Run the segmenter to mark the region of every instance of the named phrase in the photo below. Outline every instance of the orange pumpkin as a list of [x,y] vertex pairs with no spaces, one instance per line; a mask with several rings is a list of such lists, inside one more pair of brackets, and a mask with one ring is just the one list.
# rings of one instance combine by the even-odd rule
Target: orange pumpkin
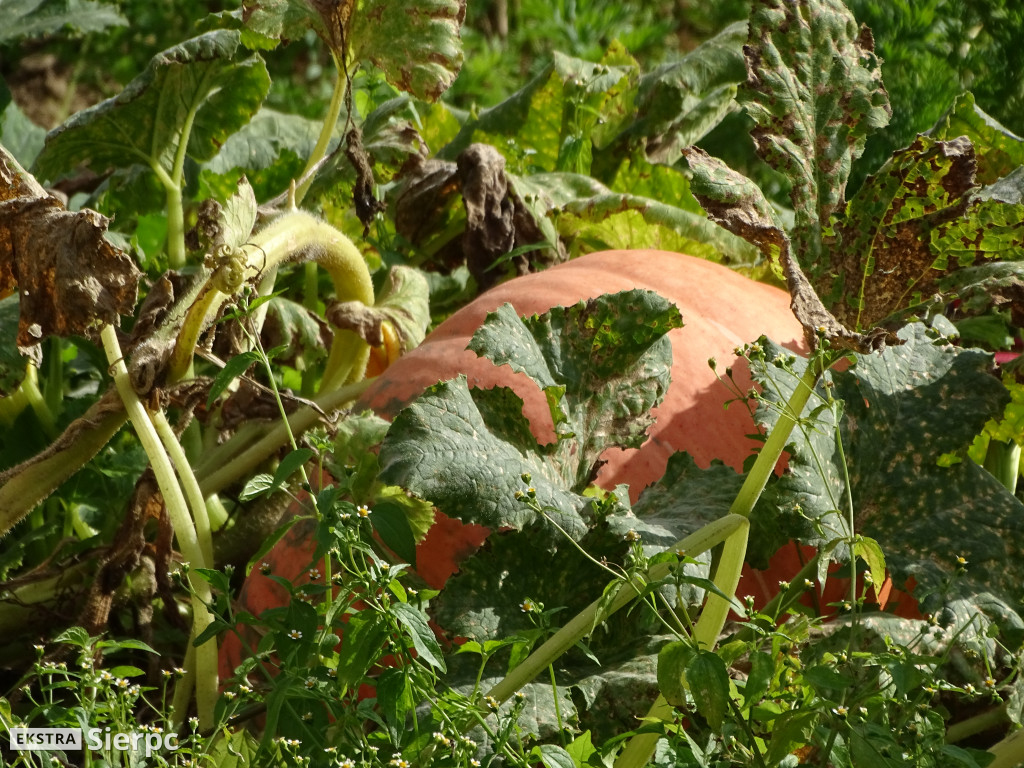
[[[429,386],[463,373],[474,387],[510,386],[524,401],[524,412],[538,441],[547,442],[555,439],[549,412],[541,391],[524,375],[495,365],[465,348],[487,314],[508,301],[520,315],[535,314],[597,296],[637,288],[654,290],[678,305],[685,326],[669,333],[673,346],[672,380],[664,401],[654,411],[655,421],[642,448],[607,452],[596,482],[609,490],[622,482],[629,485],[631,500],[662,476],[671,454],[687,450],[702,467],[717,458],[738,470],[758,444],[747,436],[756,431],[748,409],[740,404],[725,408],[733,395],[707,363],[715,357],[718,372],[732,366],[735,381],[743,392],[752,386],[745,360],[738,359],[734,349],[763,335],[796,351],[806,351],[802,329],[791,312],[789,295],[780,289],[759,283],[723,266],[687,255],[654,250],[596,252],[541,272],[517,278],[488,291],[441,323],[420,346],[399,359],[378,377],[356,405],[390,418]],[[440,589],[464,559],[477,549],[489,533],[486,528],[449,519],[437,513],[434,526],[417,548],[417,572],[429,585]],[[812,549],[789,546],[778,553],[766,572],[746,568],[737,594],[753,595],[759,607],[776,594],[778,581],[791,579]],[[297,552],[295,542],[285,539],[265,559],[277,573],[276,563],[291,569],[298,560],[307,565],[313,548]],[[266,607],[259,583],[274,584],[254,570],[242,599],[248,610]],[[847,590],[841,579],[832,579],[822,601],[842,600]],[[222,674],[234,667],[222,663]]]

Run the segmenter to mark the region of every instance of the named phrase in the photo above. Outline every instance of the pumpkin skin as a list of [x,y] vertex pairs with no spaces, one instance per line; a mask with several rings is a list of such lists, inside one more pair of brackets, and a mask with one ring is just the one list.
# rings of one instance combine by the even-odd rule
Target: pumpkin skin
[[[685,326],[668,333],[673,345],[672,380],[664,400],[653,412],[655,421],[642,448],[608,451],[595,483],[609,490],[625,482],[634,502],[644,488],[662,478],[670,455],[685,449],[701,467],[718,458],[738,471],[759,443],[746,436],[756,431],[749,411],[741,403],[725,408],[733,393],[707,364],[715,357],[718,372],[732,366],[735,383],[744,392],[752,386],[746,361],[736,356],[734,349],[763,335],[797,352],[807,353],[802,328],[791,311],[787,292],[752,280],[728,268],[695,257],[657,250],[596,252],[541,272],[519,277],[489,290],[442,322],[420,346],[398,359],[379,376],[355,405],[355,410],[370,409],[390,419],[432,384],[464,374],[473,387],[509,386],[524,400],[523,412],[539,442],[552,442],[554,433],[544,396],[528,377],[498,366],[466,349],[472,336],[490,312],[508,301],[520,315],[540,314],[554,307],[634,288],[654,290],[679,306]],[[435,524],[417,548],[417,572],[429,586],[438,589],[483,542],[489,531],[480,525],[466,525],[436,512]],[[778,592],[778,581],[791,579],[814,549],[789,545],[776,554],[766,572],[745,567],[737,595],[751,595],[759,608]],[[313,547],[285,537],[265,558],[275,574],[295,574],[309,568]],[[241,594],[242,607],[256,614],[281,598],[280,588],[254,568]],[[227,636],[221,655],[221,675],[228,675],[240,659],[237,637]],[[820,604],[843,600],[848,592],[848,579],[830,579]],[[917,612],[912,597],[899,613]],[[265,594],[264,586],[274,588],[274,597]]]

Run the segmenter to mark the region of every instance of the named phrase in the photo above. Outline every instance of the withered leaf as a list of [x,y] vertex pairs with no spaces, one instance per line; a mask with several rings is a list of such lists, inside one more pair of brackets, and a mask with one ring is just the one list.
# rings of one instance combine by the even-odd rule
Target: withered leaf
[[24,353],[31,354],[45,336],[87,335],[103,324],[117,323],[118,315],[132,313],[136,302],[138,282],[141,274],[130,256],[114,246],[103,237],[110,220],[91,210],[71,212],[56,198],[51,195],[0,146],[0,292],[17,288],[20,296],[20,313],[18,343]]
[[430,321],[429,286],[425,277],[416,269],[401,265],[392,268],[374,306],[369,307],[357,301],[337,302],[327,309],[327,316],[330,322],[339,328],[354,331],[372,346],[382,346],[385,342],[383,322],[389,322],[398,339],[401,351],[405,353],[419,345],[423,340]]
[[705,208],[710,219],[729,231],[756,245],[786,280],[794,313],[803,326],[808,345],[815,346],[819,337],[825,336],[835,348],[868,352],[898,341],[893,333],[878,328],[862,334],[844,327],[823,303],[793,255],[790,239],[769,202],[755,184],[699,148],[689,147],[683,153],[693,175],[691,186],[693,193]]

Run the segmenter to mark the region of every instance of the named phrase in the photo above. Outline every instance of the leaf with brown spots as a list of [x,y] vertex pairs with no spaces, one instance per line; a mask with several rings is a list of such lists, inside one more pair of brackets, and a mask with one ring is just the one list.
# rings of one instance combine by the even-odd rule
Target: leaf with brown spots
[[968,92],[958,96],[948,111],[927,133],[931,138],[938,140],[951,140],[964,135],[974,144],[978,162],[977,179],[978,184],[991,184],[1024,165],[1024,139],[1016,135],[978,107],[973,95]]
[[[844,406],[839,422],[846,459],[857,532],[878,540],[897,587],[912,577],[918,583],[913,592],[925,613],[944,613],[963,626],[979,615],[966,637],[981,635],[990,622],[1002,627],[1021,626],[1020,584],[1024,583],[1024,506],[984,469],[968,460],[947,467],[939,464],[940,455],[965,450],[988,419],[1002,413],[1008,398],[1005,388],[990,372],[991,356],[980,351],[957,349],[920,323],[899,332],[905,343],[862,358],[848,371],[830,373],[833,394]],[[801,431],[794,431],[788,473],[770,486],[754,515],[762,525],[818,546],[849,534],[845,511],[847,490],[831,410],[821,408]],[[772,403],[759,409],[758,418],[770,427],[778,410],[798,380],[770,364],[751,367]],[[826,390],[820,387],[811,407],[823,405]],[[967,561],[966,573],[958,574],[958,555]],[[775,348],[768,351],[768,360],[789,352]],[[751,536],[751,542],[773,544],[764,536]]]
[[839,0],[757,0],[752,10],[746,55],[748,80],[737,97],[757,124],[752,133],[759,155],[792,182],[791,198],[795,217],[791,233],[794,257],[813,282],[830,267],[821,232],[845,203],[845,189],[853,160],[862,154],[867,134],[887,124],[892,111],[881,78],[880,60],[874,54],[872,37],[866,28],[859,28],[853,16]]
[[18,344],[24,354],[38,353],[38,343],[47,336],[88,335],[102,325],[117,323],[118,315],[129,314],[134,310],[140,273],[129,255],[119,250],[103,237],[110,220],[91,210],[69,212],[60,201],[46,191],[0,146],[0,293],[17,288],[20,298]]
[[353,57],[368,60],[381,69],[392,85],[420,99],[434,101],[448,89],[461,69],[463,56],[460,28],[465,19],[466,0],[366,0],[352,18],[350,38],[354,46]]
[[834,236],[827,238],[831,245],[834,274],[821,275],[816,287],[841,322],[855,330],[890,321],[894,315],[926,302],[942,290],[943,278],[960,269],[999,258],[1014,258],[1024,240],[1024,206],[1009,200],[1019,193],[1011,180],[1001,181],[979,191],[976,187],[976,157],[974,148],[966,136],[942,142],[920,135],[908,148],[899,151],[875,174],[869,177],[850,203],[845,218],[834,226]]

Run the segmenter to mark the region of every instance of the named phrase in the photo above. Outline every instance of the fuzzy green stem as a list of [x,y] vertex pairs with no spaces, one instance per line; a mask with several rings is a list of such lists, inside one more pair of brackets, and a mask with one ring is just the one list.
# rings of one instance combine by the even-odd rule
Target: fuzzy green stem
[[0,474],[0,535],[7,532],[52,492],[94,457],[110,440],[125,422],[127,415],[123,409],[110,410],[106,398],[96,403],[79,419],[72,423],[54,445],[58,447],[50,452],[46,452]]
[[[254,235],[244,269],[244,279],[253,279],[262,271],[275,268],[284,261],[306,254],[327,270],[333,281],[336,297],[340,301],[357,301],[372,307],[375,299],[372,281],[363,256],[348,238],[329,225],[304,212],[295,210],[284,214]],[[190,364],[196,343],[200,335],[217,314],[229,295],[218,288],[218,270],[211,277],[188,312],[172,354],[169,377],[173,379],[182,376]],[[331,390],[362,377],[369,355],[369,345],[353,331],[336,329],[321,385],[321,391]]]
[[[101,338],[108,361],[111,366],[115,385],[146,454],[149,458],[180,548],[186,560],[194,566],[208,569],[213,564],[207,562],[170,459],[164,449],[152,419],[132,387],[114,327],[106,324],[101,332]],[[213,706],[216,700],[218,665],[216,642],[210,640],[198,649],[196,655],[197,677],[197,711],[202,729],[212,729],[214,722]],[[201,577],[189,574],[192,587],[193,625],[193,636],[199,636],[213,620],[206,606],[213,602],[209,583]],[[174,724],[182,723],[186,714],[181,710],[175,710],[170,717]]]
[[149,164],[164,189],[167,215],[167,239],[166,246],[169,266],[173,269],[180,269],[185,266],[186,260],[184,215],[181,186],[158,162],[154,161]]
[[56,420],[38,385],[38,370],[33,362],[26,365],[26,374],[19,388],[24,392],[27,403],[33,411],[41,426],[47,438],[52,440],[57,434]]

